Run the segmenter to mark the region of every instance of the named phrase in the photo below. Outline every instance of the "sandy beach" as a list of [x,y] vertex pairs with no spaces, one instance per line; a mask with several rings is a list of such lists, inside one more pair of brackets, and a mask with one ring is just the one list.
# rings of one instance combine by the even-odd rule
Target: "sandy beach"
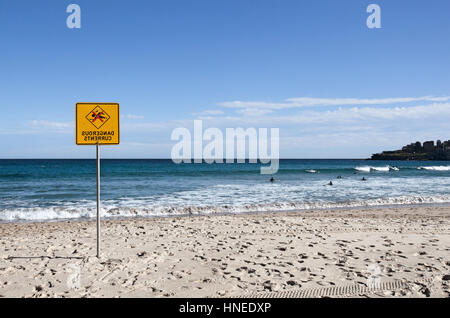
[[0,297],[218,297],[263,296],[267,293],[274,297],[450,297],[450,208],[421,206],[351,210],[307,211],[284,213],[206,216],[142,219],[110,220],[102,222],[102,258],[95,258],[95,221],[69,221],[61,222],[0,224]]

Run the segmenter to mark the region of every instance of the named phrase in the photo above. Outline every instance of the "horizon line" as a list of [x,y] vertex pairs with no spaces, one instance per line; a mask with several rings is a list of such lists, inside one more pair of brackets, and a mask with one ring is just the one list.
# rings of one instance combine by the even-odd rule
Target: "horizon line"
[[[0,158],[0,160],[96,160],[96,158]],[[277,160],[366,160],[371,158],[280,158]],[[101,160],[169,160],[173,160],[170,158],[101,158]],[[202,161],[209,160],[216,160],[212,158],[208,159],[203,159],[202,157]],[[223,158],[224,163],[226,163],[227,158]],[[197,158],[188,158],[193,161]],[[275,158],[270,158],[267,160],[275,160]],[[245,158],[246,161],[250,160],[249,158]],[[233,160],[238,160],[238,158],[233,158]],[[258,161],[261,159],[257,159]],[[212,162],[215,163],[217,162]]]

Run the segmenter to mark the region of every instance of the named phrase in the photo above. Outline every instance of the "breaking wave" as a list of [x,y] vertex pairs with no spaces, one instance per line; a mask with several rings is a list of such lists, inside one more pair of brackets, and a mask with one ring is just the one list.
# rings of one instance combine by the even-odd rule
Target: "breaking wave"
[[399,171],[400,169],[396,167],[388,166],[381,167],[371,166],[363,166],[354,168],[356,171],[363,172],[369,172],[373,171],[384,172],[395,171]]
[[[291,202],[264,204],[252,204],[235,206],[231,205],[207,206],[159,206],[157,205],[149,207],[119,207],[112,205],[104,204],[102,210],[101,216],[106,218],[149,217],[179,216],[192,215],[208,215],[228,213],[234,214],[256,212],[276,212],[297,211],[317,209],[326,209],[347,208],[370,207],[400,205],[431,204],[441,204],[450,203],[450,195],[443,195],[439,196],[404,196],[363,200],[359,200],[344,202]],[[92,203],[92,206],[88,206],[76,208],[61,207],[9,209],[0,211],[0,220],[4,222],[31,221],[40,221],[76,219],[88,219],[96,217],[96,210]]]
[[438,171],[450,171],[450,166],[421,166],[423,167],[419,167],[416,169],[421,170]]

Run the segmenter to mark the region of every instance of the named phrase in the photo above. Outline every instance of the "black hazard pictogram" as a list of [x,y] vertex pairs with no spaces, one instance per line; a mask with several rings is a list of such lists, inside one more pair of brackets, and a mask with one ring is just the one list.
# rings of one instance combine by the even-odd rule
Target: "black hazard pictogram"
[[86,119],[98,129],[100,129],[110,118],[110,117],[101,107],[97,106],[92,110],[92,111],[87,114]]

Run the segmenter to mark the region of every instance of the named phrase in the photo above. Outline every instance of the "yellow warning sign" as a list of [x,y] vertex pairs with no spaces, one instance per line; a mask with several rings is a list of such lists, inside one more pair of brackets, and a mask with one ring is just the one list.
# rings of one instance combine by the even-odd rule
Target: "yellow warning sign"
[[119,125],[119,104],[115,103],[76,103],[76,144],[80,145],[111,144],[119,144],[120,140]]

